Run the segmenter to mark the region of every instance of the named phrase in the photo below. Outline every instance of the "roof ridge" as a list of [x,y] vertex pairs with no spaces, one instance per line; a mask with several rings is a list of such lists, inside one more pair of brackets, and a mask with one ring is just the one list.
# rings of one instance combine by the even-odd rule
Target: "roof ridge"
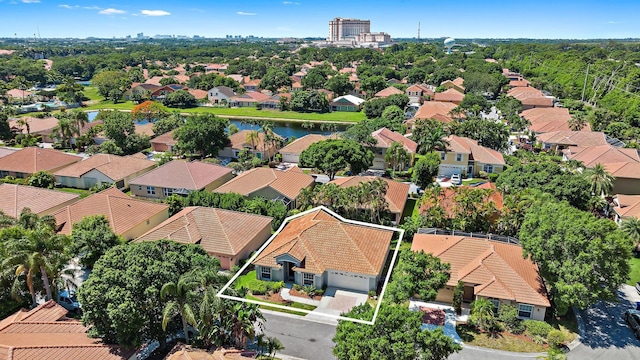
[[217,209],[214,209],[213,213],[215,214],[215,217],[221,228],[225,238],[230,248],[234,254],[236,253],[236,249],[233,247],[225,227],[220,218],[220,217],[217,212]]
[[342,222],[336,222],[345,233],[354,246],[362,257],[364,259],[367,261],[367,265],[369,269],[372,273],[375,273],[376,271],[372,265],[370,260],[369,259],[364,253],[361,248],[358,244],[349,234],[345,229],[344,226],[347,225],[351,225],[359,227],[363,225],[350,224]]
[[192,183],[194,188],[197,188],[194,177],[191,171],[190,166],[189,167],[190,162],[184,162],[186,168],[189,175],[189,178]]

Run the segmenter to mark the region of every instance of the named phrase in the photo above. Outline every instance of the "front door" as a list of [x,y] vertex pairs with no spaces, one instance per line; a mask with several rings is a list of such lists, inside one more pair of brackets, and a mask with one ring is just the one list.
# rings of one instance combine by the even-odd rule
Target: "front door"
[[464,302],[472,302],[474,297],[473,290],[474,290],[473,287],[467,286],[464,287],[464,291],[463,298]]
[[287,266],[286,265],[287,270],[286,272],[287,282],[294,282],[295,280],[295,273],[293,269],[293,267],[296,265],[290,262],[286,262]]

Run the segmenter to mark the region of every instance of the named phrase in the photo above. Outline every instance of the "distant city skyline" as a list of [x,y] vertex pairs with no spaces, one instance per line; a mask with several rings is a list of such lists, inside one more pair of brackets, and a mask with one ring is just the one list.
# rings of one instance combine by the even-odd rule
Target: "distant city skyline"
[[228,1],[224,2],[202,0],[179,2],[162,0],[133,2],[118,0],[89,2],[74,0],[0,0],[0,38],[31,38],[38,35],[43,38],[132,37],[141,32],[152,37],[158,34],[223,38],[227,35],[235,35],[278,38],[285,37],[313,37],[326,38],[328,34],[328,22],[336,17],[355,18],[371,21],[371,32],[388,32],[392,38],[417,38],[419,21],[421,38],[453,37],[460,38],[546,38],[557,39],[640,38],[640,24],[636,17],[640,10],[640,1],[622,0],[608,0],[514,2],[501,0],[441,2],[419,0],[377,1],[344,1],[328,0],[321,2],[300,0],[296,1],[250,0],[239,2]]

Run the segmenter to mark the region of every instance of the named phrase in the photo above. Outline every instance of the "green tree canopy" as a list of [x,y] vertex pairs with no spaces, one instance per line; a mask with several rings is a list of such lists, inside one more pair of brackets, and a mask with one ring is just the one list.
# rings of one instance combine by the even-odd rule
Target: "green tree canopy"
[[115,103],[119,101],[124,93],[130,86],[132,82],[124,71],[116,70],[106,70],[95,75],[92,80],[92,85],[98,89],[99,94],[105,98],[110,100]]
[[225,147],[229,141],[226,132],[226,127],[229,122],[225,119],[218,118],[214,115],[209,114],[203,115],[188,116],[184,125],[174,131],[174,137],[177,141],[177,147],[180,152],[189,154],[198,153],[203,157],[216,156],[219,150]]
[[374,155],[360,144],[350,140],[335,140],[331,139],[314,143],[307,149],[302,152],[300,156],[300,162],[302,166],[316,168],[328,175],[332,181],[336,174],[339,171],[349,167],[353,174],[358,174],[372,165]]
[[26,183],[30,186],[34,186],[36,187],[52,189],[55,185],[56,181],[54,175],[46,171],[43,170],[36,172],[29,176]]
[[186,90],[177,90],[165,96],[164,100],[161,102],[166,106],[172,108],[191,108],[197,106],[197,99],[191,94]]
[[450,265],[447,263],[441,263],[440,259],[430,254],[425,254],[424,251],[417,252],[410,250],[402,250],[400,254],[398,263],[396,267],[393,271],[393,277],[388,286],[388,295],[390,300],[396,303],[401,303],[414,296],[419,294],[421,301],[433,301],[437,294],[438,290],[444,287],[450,277]]
[[431,152],[425,155],[417,161],[413,168],[412,181],[420,188],[424,189],[431,185],[433,182],[434,177],[438,174],[439,170],[439,166],[441,161],[439,153]]
[[478,118],[470,118],[461,123],[453,123],[457,125],[452,128],[452,132],[456,135],[473,139],[478,141],[479,145],[484,146],[499,151],[503,151],[508,149],[510,131],[508,127],[502,123],[498,123],[492,120],[486,120]]
[[118,245],[123,242],[112,230],[108,220],[102,215],[86,216],[80,221],[73,224],[71,235],[72,243],[70,250],[72,254],[77,254],[82,265],[88,268],[93,268],[95,262],[111,248]]

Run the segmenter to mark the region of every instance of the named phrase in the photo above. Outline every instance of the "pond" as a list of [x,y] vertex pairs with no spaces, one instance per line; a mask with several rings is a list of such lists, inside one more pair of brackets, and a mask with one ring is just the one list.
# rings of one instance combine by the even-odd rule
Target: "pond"
[[[321,124],[315,123],[311,129],[306,129],[302,127],[302,123],[298,122],[287,122],[279,121],[277,122],[273,122],[273,132],[288,140],[291,137],[299,138],[308,134],[318,134],[329,135],[333,132],[321,128]],[[229,120],[229,124],[233,124],[240,130],[249,130],[253,129],[257,130],[260,129],[260,122],[263,120],[258,120],[256,124],[252,124],[247,121],[237,120]],[[87,111],[89,122],[93,121],[96,117],[98,113],[97,111]],[[342,132],[346,130],[346,125],[335,125],[336,127],[335,132]],[[148,121],[137,122],[139,124],[144,124]]]

